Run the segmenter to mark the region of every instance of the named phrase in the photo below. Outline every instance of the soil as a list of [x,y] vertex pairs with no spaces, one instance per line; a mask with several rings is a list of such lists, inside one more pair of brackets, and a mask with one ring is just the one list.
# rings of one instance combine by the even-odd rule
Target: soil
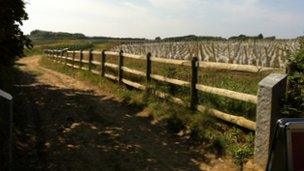
[[22,80],[15,86],[19,89],[19,93],[14,99],[19,99],[15,105],[24,106],[21,111],[15,111],[15,136],[16,146],[14,152],[14,170],[137,170],[239,170],[230,159],[221,159],[203,150],[201,146],[185,137],[179,136],[167,131],[165,125],[154,123],[152,118],[141,114],[146,112],[145,107],[130,104],[88,83],[79,81],[60,73],[45,68],[39,65],[40,56],[21,58],[17,63],[22,72]]

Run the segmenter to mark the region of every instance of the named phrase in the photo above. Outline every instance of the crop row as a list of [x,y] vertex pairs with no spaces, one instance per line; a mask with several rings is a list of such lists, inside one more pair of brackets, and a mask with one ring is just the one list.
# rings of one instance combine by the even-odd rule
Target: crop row
[[149,52],[156,57],[160,57],[172,59],[189,59],[194,56],[197,56],[201,61],[216,62],[227,63],[244,64],[258,66],[263,67],[284,68],[286,63],[286,57],[289,52],[293,52],[300,47],[298,40],[249,40],[247,41],[202,41],[180,42],[168,42],[146,43],[124,44],[113,48],[110,50],[117,51],[122,50],[127,53],[142,55],[146,54]]

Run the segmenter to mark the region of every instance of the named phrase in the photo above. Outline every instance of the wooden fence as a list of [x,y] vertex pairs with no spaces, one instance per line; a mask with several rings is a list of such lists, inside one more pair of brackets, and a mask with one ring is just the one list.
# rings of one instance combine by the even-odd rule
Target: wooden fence
[[[287,76],[286,74],[273,73],[264,78],[257,86],[259,87],[257,96],[209,86],[203,85],[198,83],[198,69],[201,68],[225,70],[255,73],[266,71],[272,71],[272,68],[258,68],[254,66],[206,62],[199,62],[197,57],[193,57],[191,61],[185,60],[176,60],[152,57],[149,52],[146,56],[123,53],[122,51],[118,52],[106,51],[75,51],[53,50],[44,50],[46,56],[57,62],[63,63],[68,66],[79,69],[86,70],[98,75],[117,81],[121,84],[125,84],[140,90],[150,90],[149,85],[152,79],[163,82],[189,88],[191,98],[189,104],[181,99],[160,91],[154,91],[154,94],[160,98],[169,99],[173,102],[186,107],[202,112],[209,111],[207,112],[218,118],[250,130],[255,131],[254,162],[265,169],[266,167],[270,146],[270,142],[275,123],[279,116],[282,100],[285,96],[286,92]],[[217,95],[254,104],[256,105],[256,122],[247,119],[243,117],[225,113],[216,109],[208,108],[198,104],[198,91]],[[191,67],[191,78],[189,82],[185,81],[166,77],[161,75],[152,74],[152,62],[163,63]],[[135,70],[124,66],[124,58],[136,59],[145,61],[146,65],[146,72]],[[123,74],[124,72],[134,74],[140,76],[145,77],[147,86],[125,79]],[[107,55],[116,56],[118,60],[117,64],[109,63],[107,61]],[[118,70],[117,75],[112,75],[106,72],[106,67]],[[100,62],[94,60],[93,55],[98,55],[100,58]],[[88,54],[89,57],[87,61],[83,57],[84,54]],[[93,69],[93,65],[99,66],[99,70]],[[76,54],[79,54],[79,59],[75,58]],[[88,67],[84,67],[84,63],[88,65]]]
[[[176,103],[186,107],[190,107],[191,109],[203,112],[207,110],[214,116],[220,119],[254,131],[256,128],[256,123],[241,116],[237,116],[219,111],[219,110],[206,107],[198,104],[198,91],[209,93],[234,99],[255,104],[257,104],[257,96],[214,87],[198,84],[198,68],[210,68],[215,69],[237,71],[255,73],[272,70],[271,68],[259,68],[254,66],[233,64],[229,64],[206,62],[199,62],[195,56],[191,61],[185,60],[176,60],[152,57],[150,53],[145,56],[129,54],[121,52],[103,51],[75,51],[53,50],[44,50],[46,55],[56,61],[58,61],[74,68],[91,71],[93,73],[124,84],[140,90],[147,90],[148,88],[144,85],[128,80],[123,77],[124,72],[133,74],[145,77],[148,84],[150,83],[152,79],[176,85],[191,88],[189,93],[191,97],[190,103],[186,103],[181,99],[160,91],[155,91],[155,95],[161,98],[166,98]],[[191,67],[191,82],[170,78],[160,75],[153,74],[151,68],[153,62],[164,63]],[[128,58],[146,61],[146,72],[135,70],[124,66],[124,58]],[[118,63],[116,64],[106,62],[107,56],[109,55],[118,57]],[[105,67],[108,67],[118,71],[117,76],[106,73]],[[93,60],[93,55],[99,55],[100,61]],[[84,53],[89,56],[88,60],[83,59]],[[99,66],[99,70],[93,69],[92,65]],[[76,54],[79,54],[79,59],[75,59]],[[82,65],[87,63],[88,67]]]

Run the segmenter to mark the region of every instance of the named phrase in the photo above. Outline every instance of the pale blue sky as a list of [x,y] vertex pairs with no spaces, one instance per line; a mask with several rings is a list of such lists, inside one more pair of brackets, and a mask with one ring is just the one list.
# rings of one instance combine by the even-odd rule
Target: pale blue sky
[[26,7],[30,19],[24,23],[23,30],[27,33],[35,29],[83,33],[89,36],[141,37],[152,38],[159,36],[163,37],[187,35],[191,34],[229,37],[229,36],[242,34],[255,35],[262,33],[266,36],[274,35],[280,38],[292,38],[304,34],[304,0],[24,0],[28,3]]

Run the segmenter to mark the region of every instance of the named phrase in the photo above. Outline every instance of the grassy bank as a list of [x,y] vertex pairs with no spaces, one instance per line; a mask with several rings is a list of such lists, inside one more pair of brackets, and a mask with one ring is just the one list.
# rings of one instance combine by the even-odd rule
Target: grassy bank
[[[253,149],[254,133],[240,128],[228,123],[226,123],[209,116],[208,113],[195,113],[185,108],[176,105],[166,100],[162,100],[148,94],[131,89],[121,85],[116,84],[108,80],[92,74],[86,71],[81,71],[70,68],[61,64],[55,63],[46,58],[42,58],[40,64],[45,67],[68,75],[80,80],[87,81],[97,86],[101,89],[118,97],[128,103],[136,105],[145,106],[147,113],[151,114],[155,121],[159,122],[159,124],[164,124],[174,133],[184,137],[193,139],[202,144],[203,149],[219,156],[225,155],[232,156],[236,159],[236,163],[241,164],[249,157],[253,154]],[[169,85],[163,85],[163,89],[171,89]]]

